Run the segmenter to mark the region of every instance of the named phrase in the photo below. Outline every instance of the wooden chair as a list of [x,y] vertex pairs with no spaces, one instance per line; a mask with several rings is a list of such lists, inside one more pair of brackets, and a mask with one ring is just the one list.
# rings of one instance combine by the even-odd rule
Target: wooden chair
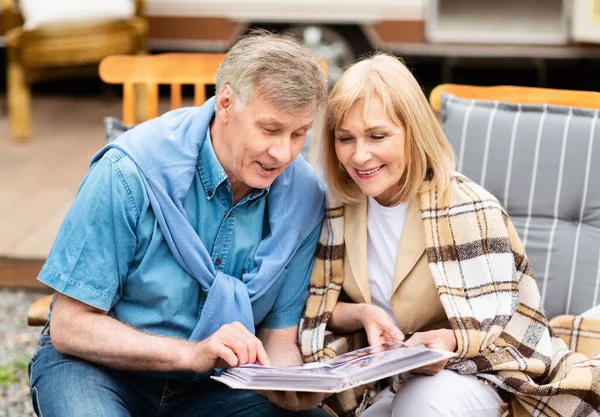
[[[105,82],[111,84],[123,84],[123,108],[122,115],[124,123],[129,126],[158,116],[158,107],[159,85],[170,85],[171,91],[171,109],[181,108],[181,85],[194,85],[194,106],[201,106],[206,100],[205,90],[206,86],[215,84],[215,79],[218,68],[226,54],[218,53],[168,53],[155,55],[139,56],[121,55],[109,56],[102,61],[99,68],[100,78]],[[135,95],[135,85],[144,85],[146,92],[145,103],[135,103],[141,99]],[[136,116],[136,108],[141,106],[146,108],[140,108],[141,120]]]
[[440,98],[443,93],[448,93],[464,99],[496,100],[513,103],[530,104],[538,104],[543,103],[557,105],[578,107],[595,109],[600,107],[600,93],[587,91],[579,91],[531,87],[509,86],[477,86],[453,84],[442,84],[437,86],[432,90],[429,100],[432,107],[436,112],[440,112]]
[[47,322],[47,317],[50,310],[50,304],[52,300],[53,295],[51,294],[39,299],[32,304],[29,308],[27,315],[27,322],[29,326],[44,326]]
[[[181,85],[194,85],[194,106],[200,106],[206,101],[205,91],[206,85],[214,85],[217,70],[225,55],[217,53],[167,53],[155,55],[117,55],[106,57],[100,64],[99,69],[100,77],[104,82],[112,84],[123,84],[123,108],[122,112],[123,122],[129,126],[158,116],[158,85],[167,84],[171,86],[171,109],[181,108]],[[33,303],[28,312],[28,324],[34,326],[46,324],[52,294]],[[141,98],[137,96],[135,87],[140,85],[145,86],[146,96]],[[142,101],[145,109],[137,109],[141,105],[135,101]],[[322,60],[321,65],[325,73],[327,68]],[[135,114],[142,114],[141,118],[137,118]]]
[[7,95],[12,137],[16,140],[26,140],[30,135],[31,112],[30,93],[30,85],[40,80],[85,74],[97,74],[97,66],[104,57],[114,54],[145,54],[145,39],[147,31],[147,22],[142,16],[143,0],[136,0],[136,16],[129,20],[104,23],[26,30],[21,27],[9,27],[15,24],[16,0],[0,0],[3,4],[4,23],[9,25],[6,35],[8,58],[7,83]]

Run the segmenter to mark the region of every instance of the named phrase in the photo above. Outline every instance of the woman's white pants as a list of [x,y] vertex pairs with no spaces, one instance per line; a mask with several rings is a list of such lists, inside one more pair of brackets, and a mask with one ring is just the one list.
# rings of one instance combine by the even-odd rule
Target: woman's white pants
[[502,401],[495,387],[482,381],[472,375],[462,375],[450,370],[443,370],[434,376],[416,375],[403,384],[395,395],[387,388],[380,393],[376,402],[363,413],[362,417],[456,417],[460,416],[475,417],[497,417],[501,416],[498,406]]

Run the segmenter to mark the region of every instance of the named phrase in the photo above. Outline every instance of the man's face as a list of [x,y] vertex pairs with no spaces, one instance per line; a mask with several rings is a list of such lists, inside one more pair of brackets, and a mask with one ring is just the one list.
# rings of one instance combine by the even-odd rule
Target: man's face
[[307,131],[312,125],[314,114],[289,114],[279,109],[261,96],[255,97],[241,110],[237,111],[233,97],[222,97],[222,94],[228,95],[232,91],[224,92],[228,86],[222,89],[217,98],[218,112],[217,117],[222,124],[222,141],[216,145],[217,155],[232,184],[239,182],[253,188],[262,189],[270,186],[273,182],[291,163],[300,152],[304,143]]

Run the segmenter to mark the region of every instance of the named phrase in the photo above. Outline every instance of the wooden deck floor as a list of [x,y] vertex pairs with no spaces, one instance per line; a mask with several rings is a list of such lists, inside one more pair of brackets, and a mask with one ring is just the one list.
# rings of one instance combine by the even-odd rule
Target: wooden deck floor
[[121,107],[119,99],[47,97],[34,97],[32,107],[32,136],[29,141],[22,143],[13,142],[9,134],[9,123],[6,113],[0,114],[0,286],[34,286],[35,276],[50,249],[60,225],[73,200],[93,154],[105,143],[103,117],[108,116],[120,117]]

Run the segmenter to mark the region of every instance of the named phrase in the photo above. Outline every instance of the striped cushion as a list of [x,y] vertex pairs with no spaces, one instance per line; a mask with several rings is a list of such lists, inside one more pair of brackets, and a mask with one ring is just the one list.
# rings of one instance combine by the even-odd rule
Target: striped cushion
[[547,105],[523,105],[491,101],[465,100],[445,93],[442,97],[442,118],[444,130],[457,155],[458,170],[483,186],[495,195],[505,207],[522,239],[541,293],[546,313],[549,318],[562,314],[577,314],[600,304],[600,118],[597,110]]

